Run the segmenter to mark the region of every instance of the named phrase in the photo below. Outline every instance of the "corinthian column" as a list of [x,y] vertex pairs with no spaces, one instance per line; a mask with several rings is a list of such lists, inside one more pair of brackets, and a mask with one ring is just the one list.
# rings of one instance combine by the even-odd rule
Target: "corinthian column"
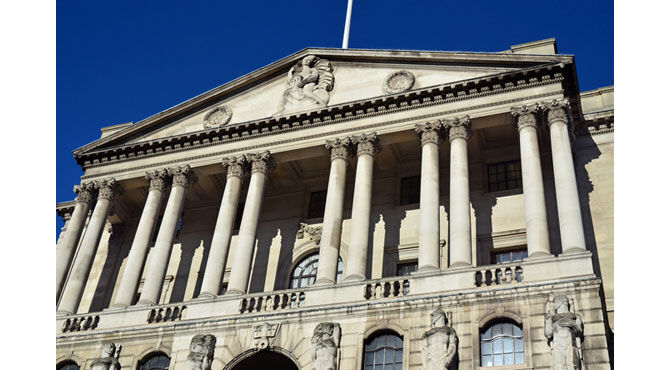
[[511,113],[515,120],[519,133],[524,203],[528,254],[530,258],[550,255],[550,247],[543,181],[537,134],[537,122],[536,115],[539,109],[537,104],[513,107]]
[[144,284],[142,290],[138,304],[145,305],[154,305],[158,303],[160,296],[172,248],[176,230],[182,211],[186,193],[188,187],[196,182],[197,178],[189,165],[179,167],[171,168],[167,170],[172,179],[172,185],[159,230],[149,263]]
[[241,186],[244,173],[244,169],[245,161],[244,157],[223,159],[223,166],[227,168],[227,179],[212,240],[201,290],[199,298],[211,298],[216,297],[219,293],[227,259],[239,200]]
[[98,190],[98,196],[97,201],[86,231],[80,246],[58,307],[58,314],[72,314],[76,313],[84,289],[88,278],[93,260],[114,198],[122,194],[122,190],[118,184],[114,179],[109,179],[105,180],[97,181],[93,184]]
[[560,231],[563,252],[582,251],[586,249],[576,178],[568,129],[568,120],[569,105],[567,99],[562,99],[543,104],[543,108],[546,112],[550,132],[552,156]]
[[120,284],[112,307],[126,307],[131,305],[137,289],[153,232],[156,224],[166,183],[167,171],[165,170],[147,172],[145,178],[150,182],[149,192],[147,198],[127,260],[125,268],[120,280]]
[[449,217],[449,267],[472,266],[471,228],[468,167],[467,141],[472,135],[469,115],[459,118],[451,119],[446,122],[449,131],[450,151],[450,194]]
[[374,156],[378,150],[378,145],[376,133],[358,135],[352,138],[353,143],[357,144],[357,163],[352,210],[352,222],[351,239],[346,269],[347,273],[345,280],[364,280],[366,275],[368,245],[372,188]]
[[251,176],[237,241],[227,293],[230,294],[243,294],[247,292],[251,268],[251,264],[256,242],[256,234],[262,203],[266,179],[269,172],[274,166],[270,153],[268,151],[257,154],[252,154],[246,155],[246,161],[251,163]]
[[348,147],[350,144],[350,138],[338,139],[326,141],[326,148],[331,151],[331,163],[323,221],[321,241],[319,251],[319,263],[317,271],[317,276],[315,284],[335,284],[337,275],[337,267],[341,237],[346,178],[347,160],[349,153]]
[[74,186],[74,191],[77,195],[75,207],[71,217],[67,224],[67,228],[60,245],[57,249],[56,254],[56,274],[57,300],[61,293],[64,282],[75,251],[81,235],[88,214],[93,202],[93,197],[95,189],[93,183],[87,183],[80,186]]
[[435,121],[416,125],[415,130],[420,137],[422,150],[421,163],[420,208],[419,241],[419,249],[418,268],[422,273],[439,269],[439,160],[438,145],[442,139],[443,125],[438,121]]

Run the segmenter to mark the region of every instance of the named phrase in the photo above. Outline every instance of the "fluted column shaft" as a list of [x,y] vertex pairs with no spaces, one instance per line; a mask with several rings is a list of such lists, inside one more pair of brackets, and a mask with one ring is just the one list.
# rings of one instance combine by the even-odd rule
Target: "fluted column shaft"
[[256,235],[263,197],[265,184],[268,173],[273,167],[272,159],[269,152],[262,152],[264,153],[247,155],[246,160],[251,163],[251,176],[240,227],[234,255],[230,279],[226,294],[246,294],[250,277],[252,259],[256,242]]
[[352,223],[351,238],[346,269],[347,273],[345,280],[364,280],[366,276],[371,204],[372,193],[373,171],[374,156],[377,150],[376,142],[377,138],[375,133],[359,135],[352,139],[357,146],[357,162],[352,210]]
[[471,135],[470,117],[466,116],[446,121],[449,128],[450,152],[450,177],[449,230],[449,267],[472,266],[471,223],[467,145],[467,141]]
[[319,263],[317,271],[317,276],[315,284],[335,284],[337,275],[337,267],[341,237],[346,179],[347,159],[349,155],[348,148],[350,140],[347,138],[328,141],[326,146],[331,152],[331,163],[323,221],[322,232],[319,253]]
[[439,158],[438,145],[442,138],[443,127],[439,121],[416,125],[415,131],[420,135],[422,152],[421,161],[421,167],[419,227],[419,247],[418,270],[422,272],[432,271],[439,269],[439,201]]
[[536,104],[512,108],[512,114],[519,132],[522,178],[525,215],[526,233],[528,254],[530,258],[550,255],[550,247],[544,189],[537,133],[537,120],[536,114],[539,108]]
[[58,307],[58,314],[73,314],[77,311],[90,271],[103,230],[106,224],[110,209],[114,198],[122,193],[120,188],[114,179],[109,179],[95,182],[95,186],[98,190],[98,196],[96,204],[75,260]]
[[70,219],[67,223],[67,229],[63,232],[65,233],[61,242],[56,251],[56,273],[57,301],[60,296],[67,274],[84,226],[93,201],[94,189],[92,182],[81,186],[75,186],[74,191],[78,194],[73,212]]
[[162,289],[174,240],[175,233],[182,211],[186,193],[188,187],[198,181],[189,165],[173,168],[168,169],[168,173],[172,178],[172,185],[159,230],[149,262],[144,283],[138,304],[143,305],[154,305],[159,302]]
[[227,179],[218,215],[213,236],[201,290],[199,297],[204,298],[212,298],[219,295],[222,280],[229,251],[230,243],[233,231],[240,193],[243,175],[244,158],[237,158],[233,157],[224,159],[223,164],[227,169]]
[[135,237],[131,246],[127,260],[112,307],[126,307],[131,305],[136,293],[152,236],[155,228],[167,179],[167,170],[159,170],[148,172],[145,177],[150,183],[149,191],[145,205],[139,221]]
[[555,100],[549,103],[544,103],[543,108],[547,113],[547,121],[550,131],[551,147],[560,230],[563,253],[574,251],[584,251],[586,247],[578,191],[568,128],[568,112],[569,106],[567,100]]

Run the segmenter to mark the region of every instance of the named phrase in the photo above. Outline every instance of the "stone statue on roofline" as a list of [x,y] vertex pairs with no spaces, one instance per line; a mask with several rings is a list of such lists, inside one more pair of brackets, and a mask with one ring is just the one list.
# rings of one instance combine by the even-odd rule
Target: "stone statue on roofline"
[[545,316],[545,335],[549,341],[552,353],[553,370],[579,370],[583,369],[583,353],[582,349],[583,335],[583,322],[581,316],[574,312],[574,306],[566,295],[559,295],[547,301]]
[[104,344],[101,356],[93,361],[90,368],[92,370],[117,370],[122,369],[118,360],[122,346],[118,346],[118,349],[115,344],[111,342],[108,342]]
[[423,334],[421,342],[422,364],[424,370],[454,370],[458,368],[458,338],[454,329],[450,321],[444,311],[440,309],[436,309],[431,315],[431,328]]
[[332,90],[334,82],[333,68],[329,61],[312,55],[308,55],[291,68],[288,73],[286,89],[283,94],[276,114],[280,114],[286,111],[292,111],[304,109],[308,109],[311,107],[322,107],[327,105],[330,97],[328,93]]

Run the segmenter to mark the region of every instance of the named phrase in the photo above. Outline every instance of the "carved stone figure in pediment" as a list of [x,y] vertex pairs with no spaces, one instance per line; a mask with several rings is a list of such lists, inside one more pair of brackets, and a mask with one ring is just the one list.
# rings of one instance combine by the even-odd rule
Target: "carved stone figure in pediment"
[[90,370],[117,370],[121,369],[120,363],[119,363],[118,359],[121,349],[121,345],[117,348],[115,344],[110,342],[104,344],[102,353],[100,358],[94,360],[91,365]]
[[314,331],[313,336],[311,341],[312,345],[312,358],[314,362],[313,370],[337,370],[337,351],[340,345],[341,333],[341,329],[338,323],[325,322],[318,324]]
[[574,305],[572,305],[569,298],[564,295],[559,295],[548,301],[546,306],[545,321],[545,335],[549,341],[552,352],[553,369],[558,370],[582,370],[582,358],[583,322],[581,316],[574,312]]
[[213,359],[216,340],[216,336],[209,334],[204,335],[200,334],[194,336],[191,341],[189,349],[189,353],[187,357],[186,364],[187,365],[186,369],[191,370],[210,370]]
[[427,331],[423,334],[421,344],[423,370],[434,370],[443,369],[454,370],[458,368],[457,352],[458,350],[458,338],[455,331],[448,321],[447,316],[443,310],[438,309],[431,313],[431,329]]
[[329,61],[312,55],[308,55],[290,69],[287,76],[287,86],[280,103],[277,114],[281,113],[286,110],[295,110],[326,106],[330,98],[329,93],[332,89],[334,83],[333,68]]

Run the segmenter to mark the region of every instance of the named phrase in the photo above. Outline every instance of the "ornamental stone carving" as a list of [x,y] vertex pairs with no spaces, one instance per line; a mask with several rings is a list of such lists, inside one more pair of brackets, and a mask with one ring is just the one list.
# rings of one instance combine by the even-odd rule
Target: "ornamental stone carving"
[[319,245],[321,240],[322,226],[312,226],[306,223],[301,222],[300,227],[296,235],[296,239],[301,239],[305,237],[305,233],[316,245]]
[[308,55],[291,68],[288,73],[286,88],[280,102],[277,114],[284,112],[286,110],[295,110],[306,109],[312,107],[322,107],[327,105],[330,97],[329,92],[333,89],[334,82],[333,67],[329,61],[312,55]]
[[157,170],[151,171],[146,172],[145,179],[149,181],[150,185],[150,190],[156,190],[163,191],[167,187],[168,181],[168,173],[166,169]]
[[227,177],[237,177],[241,179],[245,173],[245,168],[247,164],[246,160],[244,156],[240,156],[236,157],[223,158],[222,165],[227,168]]
[[466,115],[462,117],[445,120],[445,125],[448,129],[450,142],[455,139],[461,139],[468,140],[472,135],[472,131],[470,123],[470,117]]
[[559,100],[554,100],[550,102],[543,102],[541,108],[546,112],[547,116],[547,123],[550,125],[555,122],[560,121],[567,123],[569,122],[568,115],[569,108],[569,104],[568,100],[564,98]]
[[209,334],[200,334],[194,336],[191,341],[189,349],[189,353],[186,360],[186,370],[211,370],[211,365],[213,360],[216,341],[216,336]]
[[276,167],[272,157],[269,151],[264,151],[264,152],[253,154],[245,154],[245,160],[251,164],[251,173],[258,172],[262,172],[266,175]]
[[406,70],[401,70],[392,73],[385,79],[383,87],[384,91],[391,94],[398,93],[410,90],[414,86],[415,80],[414,74]]
[[523,128],[528,126],[536,128],[537,124],[537,114],[540,109],[539,104],[532,104],[528,105],[524,105],[517,107],[511,107],[511,113],[514,119],[514,123],[519,131]]
[[350,155],[349,148],[351,144],[351,139],[348,137],[344,138],[338,138],[331,140],[327,140],[325,145],[327,149],[331,151],[331,161],[338,159],[342,159],[346,160]]
[[583,335],[583,324],[582,317],[574,312],[574,306],[566,295],[559,295],[548,301],[546,305],[544,332],[551,346],[553,367],[554,370],[579,370],[583,369],[583,351],[582,347]]
[[104,344],[103,349],[101,356],[93,361],[90,368],[92,370],[116,370],[121,369],[118,359],[122,346],[118,346],[118,349],[115,344],[110,342]]
[[266,322],[259,325],[253,326],[253,341],[255,350],[262,350],[273,344],[281,325],[280,323],[272,324]]
[[421,349],[423,370],[434,370],[443,369],[454,370],[458,368],[458,338],[444,311],[440,309],[436,309],[431,315],[431,328],[423,334],[421,342]]
[[205,129],[218,128],[223,126],[230,122],[233,113],[231,108],[227,106],[223,105],[210,110],[205,116],[203,125]]
[[314,363],[313,370],[337,370],[337,352],[340,344],[341,334],[341,329],[338,323],[325,322],[318,324],[314,331],[313,336],[311,341],[312,345],[312,359]]
[[119,196],[123,195],[123,191],[115,179],[107,179],[95,181],[95,186],[98,190],[98,199],[105,199],[112,200]]
[[433,121],[415,125],[415,131],[420,137],[422,146],[429,143],[438,144],[442,141],[443,137],[443,126],[441,122],[437,121]]
[[169,175],[172,177],[172,186],[180,186],[184,188],[187,188],[199,180],[190,166],[191,165],[183,165],[185,166],[174,167],[167,170]]
[[75,185],[73,190],[77,195],[76,202],[81,202],[88,203],[89,206],[93,204],[95,188],[95,184],[88,182],[90,183],[83,183],[80,185]]
[[379,141],[376,133],[371,133],[356,135],[351,138],[351,142],[357,146],[357,154],[358,156],[366,154],[374,157],[380,150]]

